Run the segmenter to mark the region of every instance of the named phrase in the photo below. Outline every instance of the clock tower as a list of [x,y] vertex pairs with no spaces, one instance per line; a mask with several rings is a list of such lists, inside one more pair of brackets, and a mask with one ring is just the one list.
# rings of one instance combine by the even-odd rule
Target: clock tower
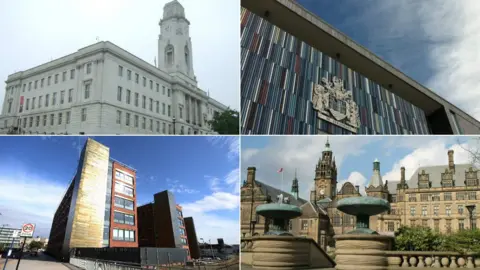
[[160,22],[160,33],[158,43],[158,68],[172,74],[173,73],[180,73],[195,81],[195,78],[193,68],[192,46],[191,39],[189,35],[189,27],[190,23],[185,16],[185,11],[182,5],[177,0],[173,0],[164,6],[163,17]]
[[326,198],[330,198],[332,199],[336,196],[337,176],[337,170],[335,162],[335,158],[333,156],[328,139],[321,157],[318,162],[315,171],[315,189],[316,199],[319,200]]

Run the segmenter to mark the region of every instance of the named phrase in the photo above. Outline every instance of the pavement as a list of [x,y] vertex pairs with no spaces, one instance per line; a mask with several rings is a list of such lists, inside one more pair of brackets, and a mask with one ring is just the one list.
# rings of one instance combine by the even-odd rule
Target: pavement
[[[77,268],[72,268],[67,264],[62,263],[57,261],[51,257],[40,252],[37,257],[31,256],[25,256],[20,260],[19,270],[33,270],[31,269],[40,270],[60,270],[79,269]],[[6,270],[15,270],[18,260],[16,259],[8,259]],[[5,259],[3,257],[0,261],[0,269],[3,269],[5,263]]]

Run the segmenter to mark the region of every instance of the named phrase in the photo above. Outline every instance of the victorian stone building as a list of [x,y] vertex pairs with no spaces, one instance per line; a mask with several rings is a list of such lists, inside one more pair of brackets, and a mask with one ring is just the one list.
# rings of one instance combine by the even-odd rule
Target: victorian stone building
[[[453,150],[449,150],[446,158],[449,162],[445,165],[419,167],[409,180],[405,178],[405,168],[401,167],[399,174],[400,181],[384,181],[381,176],[380,161],[374,160],[372,174],[368,185],[365,189],[367,196],[379,197],[389,201],[391,205],[391,211],[371,217],[370,223],[371,229],[383,234],[392,234],[401,226],[422,226],[429,227],[440,233],[449,233],[476,226],[480,221],[475,209],[480,207],[480,193],[479,174],[472,164],[455,164]],[[309,200],[303,199],[298,196],[299,183],[296,175],[292,182],[292,194],[284,192],[255,179],[256,168],[252,167],[248,168],[247,178],[241,190],[241,231],[244,236],[260,234],[268,230],[268,224],[263,217],[255,215],[255,209],[258,205],[271,202],[280,194],[290,199],[290,203],[299,206],[303,212],[302,216],[291,221],[290,230],[295,235],[301,235],[312,238],[323,248],[334,245],[332,237],[336,234],[343,234],[355,228],[355,217],[346,214],[337,210],[336,205],[339,199],[350,197],[361,196],[360,187],[346,181],[338,190],[337,169],[333,153],[328,140],[315,168],[314,186],[310,192]],[[468,208],[472,209],[472,220]]]
[[190,23],[186,16],[184,7],[176,0],[172,0],[164,6],[162,18],[159,23],[160,33],[158,40],[158,63],[151,64],[108,41],[103,41],[80,49],[76,52],[32,68],[9,75],[6,81],[6,88],[3,106],[0,112],[0,134],[186,134],[215,134],[208,122],[228,108],[211,97],[208,92],[199,88],[193,67],[192,43],[190,33]]

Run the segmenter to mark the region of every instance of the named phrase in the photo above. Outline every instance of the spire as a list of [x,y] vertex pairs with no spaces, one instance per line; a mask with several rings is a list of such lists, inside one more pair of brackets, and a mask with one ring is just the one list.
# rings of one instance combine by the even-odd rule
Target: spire
[[294,195],[295,199],[298,199],[298,192],[299,194],[298,187],[298,182],[297,175],[297,171],[295,168],[295,174],[294,178],[292,182],[291,193],[293,197]]
[[382,178],[380,172],[380,162],[378,159],[375,159],[374,163],[373,161],[373,172],[372,176],[370,180],[369,186],[380,187],[378,186],[383,186],[383,183]]
[[327,140],[325,146],[325,150],[323,151],[331,151],[330,146],[329,140],[327,135]]

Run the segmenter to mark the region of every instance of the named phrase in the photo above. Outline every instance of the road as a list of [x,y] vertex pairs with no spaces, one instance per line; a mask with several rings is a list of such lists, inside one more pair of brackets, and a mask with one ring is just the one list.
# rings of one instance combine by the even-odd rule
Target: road
[[[57,262],[52,258],[40,252],[37,257],[29,256],[28,255],[22,259],[20,263],[19,270],[29,270],[33,269],[38,270],[67,270],[72,269],[62,264],[64,263]],[[7,265],[6,270],[15,270],[18,260],[14,259],[9,259]],[[0,269],[2,269],[5,263],[5,259],[3,257],[0,261]]]

